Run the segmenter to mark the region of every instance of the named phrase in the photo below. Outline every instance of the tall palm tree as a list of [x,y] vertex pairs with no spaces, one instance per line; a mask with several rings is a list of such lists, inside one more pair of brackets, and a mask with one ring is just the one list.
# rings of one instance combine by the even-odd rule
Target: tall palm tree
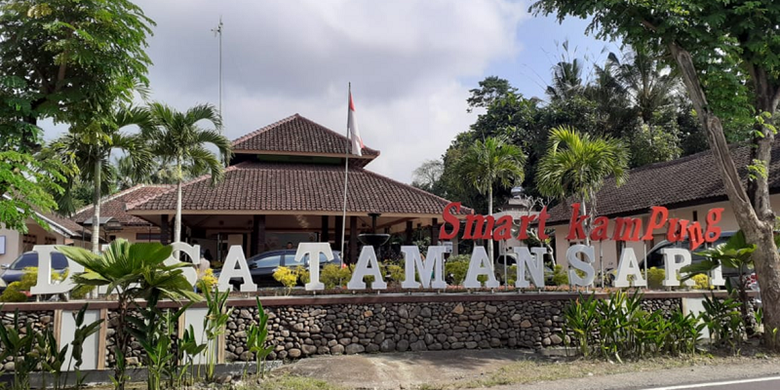
[[[459,170],[465,177],[468,182],[482,194],[487,194],[488,200],[488,214],[493,215],[493,189],[496,184],[505,187],[510,187],[523,181],[524,175],[525,156],[520,148],[508,142],[502,137],[489,137],[482,141],[477,141],[467,149],[458,162]],[[488,252],[492,265],[493,257],[493,246],[491,241],[488,247]]]
[[675,96],[679,94],[681,85],[678,72],[670,69],[656,56],[641,50],[636,50],[631,56],[627,56],[626,60],[622,65],[614,54],[610,54],[610,59],[617,69],[618,78],[625,88],[644,122],[649,125],[653,118],[654,113],[665,107],[673,104]]
[[[219,113],[213,105],[197,105],[184,112],[180,112],[166,105],[159,103],[154,103],[149,106],[154,125],[146,135],[153,141],[153,149],[157,156],[174,164],[174,179],[177,185],[177,201],[174,231],[174,242],[180,241],[181,233],[182,184],[186,166],[191,171],[208,171],[211,176],[212,185],[218,183],[224,176],[224,168],[229,161],[232,154],[231,142],[220,131],[222,123]],[[222,157],[222,161],[206,148],[209,144],[215,146]],[[211,129],[202,128],[197,124],[202,121],[208,122],[215,128]]]
[[567,126],[560,126],[550,131],[548,152],[540,161],[537,176],[537,187],[542,195],[561,199],[570,196],[575,196],[581,203],[581,215],[588,215],[586,203],[590,202],[590,216],[585,224],[586,232],[586,243],[589,244],[589,236],[590,221],[595,215],[596,193],[602,186],[606,178],[611,176],[615,178],[617,185],[621,185],[625,182],[628,168],[628,153],[624,146],[616,140],[611,138],[593,137],[588,134],[582,134]]
[[100,203],[101,195],[110,189],[115,170],[110,163],[112,152],[119,149],[127,156],[136,171],[149,171],[152,158],[150,150],[139,134],[128,134],[121,130],[128,126],[137,126],[142,129],[147,128],[150,124],[150,115],[146,109],[138,107],[121,108],[114,112],[108,120],[96,121],[84,126],[72,126],[68,132],[50,145],[50,152],[63,157],[73,158],[77,166],[81,168],[78,179],[74,176],[67,178],[65,197],[59,198],[61,208],[66,214],[75,212],[69,192],[79,178],[94,185],[93,197],[94,213],[92,221],[92,252],[99,252],[100,223],[101,207]]

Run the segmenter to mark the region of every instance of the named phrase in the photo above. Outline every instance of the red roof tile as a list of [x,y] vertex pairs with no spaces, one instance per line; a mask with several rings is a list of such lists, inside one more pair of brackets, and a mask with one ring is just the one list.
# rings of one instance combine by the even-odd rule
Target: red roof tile
[[[139,202],[175,188],[175,185],[145,185],[141,184],[130,188],[105,198],[101,202],[101,217],[112,217],[122,223],[123,226],[151,226],[152,224],[147,221],[126,212],[126,204]],[[76,223],[80,224],[92,218],[94,214],[94,206],[91,205],[78,211],[71,219]]]
[[[227,168],[224,181],[212,187],[208,175],[192,181],[183,186],[182,205],[183,212],[201,210],[220,212],[228,210],[290,212],[341,212],[343,207],[344,167],[339,165],[290,164],[282,163],[244,162]],[[351,168],[349,172],[349,186],[347,212],[354,213],[378,212],[382,213],[440,215],[449,201],[421,190],[360,168]],[[170,211],[176,208],[176,191],[167,191],[153,198],[127,205],[130,211],[147,211],[151,210]],[[463,213],[471,213],[470,209],[463,208]]]
[[[314,122],[297,114],[293,115],[241,137],[232,142],[233,149],[239,153],[243,151],[272,152],[276,153],[285,152],[326,155],[344,155],[349,145],[349,139],[343,135]],[[363,157],[349,156],[353,158],[372,159],[379,155],[379,151],[365,147],[362,149]]]

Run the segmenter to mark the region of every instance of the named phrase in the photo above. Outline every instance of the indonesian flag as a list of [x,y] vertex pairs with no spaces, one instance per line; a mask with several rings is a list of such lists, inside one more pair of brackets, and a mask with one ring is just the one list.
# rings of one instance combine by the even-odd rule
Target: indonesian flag
[[348,125],[348,134],[351,144],[351,153],[358,156],[362,156],[362,149],[364,146],[362,139],[359,132],[358,126],[356,122],[355,115],[355,110],[353,101],[352,96],[350,90],[349,97],[349,102]]

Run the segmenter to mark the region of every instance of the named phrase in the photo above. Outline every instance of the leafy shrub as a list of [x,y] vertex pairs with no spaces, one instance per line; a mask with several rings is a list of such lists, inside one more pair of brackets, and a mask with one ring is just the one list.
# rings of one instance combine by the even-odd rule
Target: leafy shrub
[[641,308],[642,296],[638,293],[631,295],[619,291],[611,294],[608,299],[597,299],[592,295],[586,297],[581,295],[564,310],[565,328],[572,332],[583,356],[595,355],[610,359],[637,358],[648,356],[690,354],[695,353],[701,330],[705,325],[700,324],[700,318],[691,314],[683,315],[678,309],[668,318],[664,317],[662,310],[648,313]]
[[459,255],[450,257],[445,264],[445,273],[448,279],[449,284],[456,285],[462,285],[464,281],[468,271],[470,259],[469,255]]
[[651,289],[663,289],[663,281],[665,278],[665,269],[659,269],[655,267],[651,267],[648,271],[648,287]]
[[299,266],[296,267],[295,272],[297,276],[299,282],[304,285],[310,282],[310,271],[299,265]]
[[280,266],[276,270],[273,274],[273,278],[289,289],[293,288],[297,284],[298,278],[298,274],[294,271],[288,267]]
[[553,283],[557,286],[569,285],[569,281],[568,274],[564,269],[562,265],[555,265],[552,279]]
[[507,276],[506,274],[507,281],[507,285],[512,286],[514,286],[517,280],[517,265],[515,264],[507,268]]
[[695,283],[693,287],[695,289],[709,290],[710,288],[710,284],[709,277],[705,274],[698,274],[694,276],[693,275],[692,279]]
[[392,281],[393,282],[399,285],[405,280],[405,269],[399,265],[393,264],[389,264],[385,266],[385,271],[383,274],[388,276],[388,282]]
[[328,264],[323,267],[321,271],[320,279],[327,289],[331,289],[345,286],[351,277],[351,269],[347,267],[342,268],[342,267],[336,264]]
[[203,272],[198,272],[198,279],[196,283],[197,286],[200,291],[207,290],[211,291],[218,283],[218,279],[214,276],[213,271],[210,267]]
[[[23,269],[23,274],[20,281],[10,283],[0,296],[0,302],[24,302],[28,300],[28,296],[23,292],[29,292],[32,286],[37,285],[37,279],[38,267],[27,267]],[[52,276],[52,280],[58,280],[59,275],[53,271]]]

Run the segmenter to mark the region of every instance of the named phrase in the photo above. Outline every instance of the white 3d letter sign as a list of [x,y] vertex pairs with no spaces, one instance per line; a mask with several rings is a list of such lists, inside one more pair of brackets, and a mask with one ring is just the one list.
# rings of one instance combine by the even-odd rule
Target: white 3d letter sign
[[371,284],[371,289],[386,289],[387,285],[384,281],[382,277],[378,261],[373,246],[364,246],[361,251],[359,258],[350,281],[348,282],[347,287],[348,289],[361,290],[366,288],[366,284],[363,280],[365,276],[373,276],[374,280]]
[[79,273],[84,271],[84,267],[68,258],[68,276],[63,280],[57,284],[53,284],[51,278],[52,274],[51,263],[52,252],[56,252],[56,246],[52,245],[35,245],[32,250],[38,253],[38,267],[37,284],[30,289],[30,294],[60,294],[68,292],[76,286],[72,280],[73,273]]
[[643,276],[634,252],[633,248],[625,248],[621,254],[621,257],[619,263],[615,283],[615,287],[630,287],[629,276],[633,276],[633,287],[646,287],[647,283]]
[[[666,269],[666,274],[662,285],[669,287],[677,287],[681,284],[677,276],[680,274],[680,269],[685,266],[691,264],[691,255],[689,251],[681,248],[664,248],[659,252],[663,255]],[[691,286],[695,283],[690,279],[684,282],[687,286]]]
[[514,247],[513,250],[518,255],[517,274],[517,279],[514,285],[518,288],[528,288],[530,285],[525,273],[526,269],[529,272],[533,283],[537,288],[544,286],[544,262],[543,257],[547,252],[547,248],[539,247],[531,248],[533,256],[527,247]]
[[[580,244],[569,247],[566,253],[566,257],[570,265],[576,269],[574,269],[569,269],[569,279],[572,284],[579,286],[588,286],[592,284],[595,277],[595,271],[592,265],[595,258],[594,249],[592,246],[578,245]],[[585,277],[580,277],[578,273],[574,270],[577,269],[585,273]],[[581,252],[585,260],[580,260],[576,255]]]
[[324,289],[324,284],[320,280],[320,254],[324,254],[328,262],[333,261],[334,257],[332,251],[328,243],[300,243],[295,256],[295,263],[301,263],[303,258],[308,254],[309,262],[310,282],[305,284],[305,289],[311,291]]
[[228,291],[232,290],[230,283],[231,278],[241,278],[243,282],[240,287],[240,292],[253,292],[257,290],[257,285],[253,283],[245,257],[241,246],[231,246],[224,263],[223,268],[218,281],[218,289],[221,291]]
[[478,276],[485,275],[487,276],[487,280],[485,283],[485,287],[490,288],[496,288],[500,286],[492,270],[491,263],[486,252],[484,247],[479,246],[474,248],[471,258],[467,274],[464,283],[464,287],[469,288],[482,288],[482,283],[478,281]]
[[[418,246],[402,246],[401,250],[404,255],[405,263],[405,279],[402,285],[403,288],[418,289],[422,285],[423,288],[445,289],[447,285],[443,278],[444,258],[445,246],[432,246],[428,248],[428,255],[425,260],[422,260]],[[420,282],[415,281],[415,274],[419,275]]]

